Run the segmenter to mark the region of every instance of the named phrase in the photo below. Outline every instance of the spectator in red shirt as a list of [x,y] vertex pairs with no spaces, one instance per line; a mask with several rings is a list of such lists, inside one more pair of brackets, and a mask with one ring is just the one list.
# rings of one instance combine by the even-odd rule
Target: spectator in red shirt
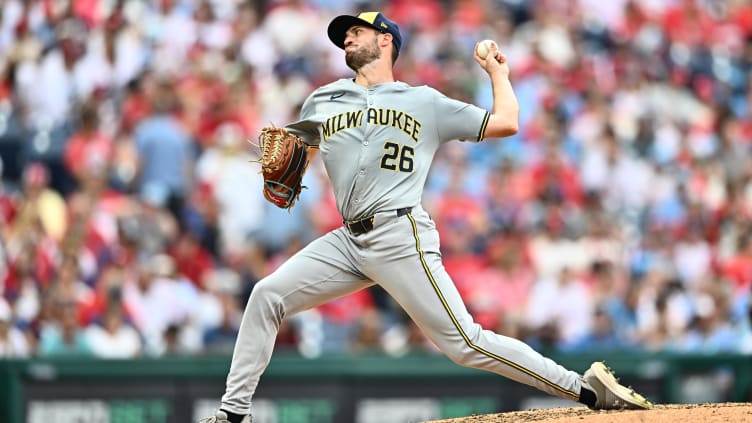
[[99,128],[99,118],[96,102],[92,99],[82,105],[79,111],[79,128],[67,141],[64,153],[64,165],[79,184],[88,173],[88,169],[92,166],[102,166],[109,168],[112,160],[114,148],[114,142],[112,138],[104,133]]
[[194,234],[189,231],[184,231],[178,238],[175,244],[170,250],[170,256],[175,260],[175,264],[178,272],[187,278],[198,287],[203,289],[206,281],[206,278],[214,267],[214,262],[210,253],[202,247]]
[[155,79],[153,75],[147,72],[128,83],[123,101],[121,115],[121,130],[125,133],[131,133],[138,124],[152,113],[149,97],[155,88]]
[[565,204],[581,204],[583,195],[578,173],[566,162],[558,145],[551,143],[546,146],[545,156],[541,162],[531,168],[531,173],[533,184],[537,197],[541,199],[553,200],[557,202],[561,201]]
[[[13,220],[17,211],[18,199],[14,194],[6,189],[1,178],[0,180],[0,226],[5,229],[7,228]],[[3,174],[3,165],[2,158],[0,158],[0,179]],[[0,231],[0,237],[4,238],[6,234],[2,231]]]
[[752,284],[752,234],[745,234],[739,241],[739,246],[736,254],[723,262],[721,266],[722,275],[729,279],[734,284],[733,288],[736,293],[748,292]]
[[126,317],[130,315],[129,311],[125,307],[123,303],[123,286],[125,282],[125,278],[130,277],[123,268],[116,266],[112,266],[103,270],[100,278],[96,281],[94,295],[88,295],[82,298],[78,305],[78,319],[81,326],[86,326],[104,319],[107,311],[113,308],[125,309],[124,313]]
[[467,284],[463,297],[474,319],[485,328],[491,330],[514,331],[513,327],[522,315],[527,298],[535,279],[535,274],[530,263],[523,237],[515,232],[495,237],[489,244],[488,251],[490,264],[474,278],[472,283]]

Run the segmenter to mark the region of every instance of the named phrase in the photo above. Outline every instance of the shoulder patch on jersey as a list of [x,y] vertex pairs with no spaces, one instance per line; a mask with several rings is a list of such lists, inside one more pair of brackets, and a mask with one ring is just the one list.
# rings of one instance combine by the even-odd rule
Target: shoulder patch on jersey
[[342,91],[337,93],[332,94],[329,98],[330,100],[334,100],[344,96],[346,92]]

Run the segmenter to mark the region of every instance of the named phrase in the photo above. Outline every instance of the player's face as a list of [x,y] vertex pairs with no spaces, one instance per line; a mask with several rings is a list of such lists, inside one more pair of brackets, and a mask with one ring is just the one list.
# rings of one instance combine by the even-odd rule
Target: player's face
[[378,43],[378,37],[379,33],[373,29],[360,26],[354,26],[347,31],[344,43],[345,47],[345,58],[347,66],[356,71],[365,65],[372,62],[380,57],[381,53]]

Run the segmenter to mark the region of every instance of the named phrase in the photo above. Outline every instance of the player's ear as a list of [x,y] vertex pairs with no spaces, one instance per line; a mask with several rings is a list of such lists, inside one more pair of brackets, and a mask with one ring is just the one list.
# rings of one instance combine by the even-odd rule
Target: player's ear
[[392,34],[388,33],[382,33],[383,37],[381,42],[381,46],[387,46],[392,43],[393,39],[393,38]]

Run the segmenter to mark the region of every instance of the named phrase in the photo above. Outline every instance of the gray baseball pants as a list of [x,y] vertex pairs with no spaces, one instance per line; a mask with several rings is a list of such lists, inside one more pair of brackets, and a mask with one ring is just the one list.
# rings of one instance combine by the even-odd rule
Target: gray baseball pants
[[433,221],[421,207],[415,207],[410,214],[398,217],[395,211],[377,213],[374,218],[374,229],[356,237],[343,227],[326,234],[309,244],[255,286],[244,313],[221,403],[222,409],[239,414],[251,414],[251,400],[261,375],[270,361],[279,326],[285,316],[314,307],[341,296],[378,284],[399,303],[430,340],[453,361],[460,365],[486,370],[534,387],[551,395],[575,401],[579,398],[581,383],[579,374],[566,369],[540,354],[521,341],[484,330],[473,321],[452,281],[443,266],[439,251],[439,236]]

